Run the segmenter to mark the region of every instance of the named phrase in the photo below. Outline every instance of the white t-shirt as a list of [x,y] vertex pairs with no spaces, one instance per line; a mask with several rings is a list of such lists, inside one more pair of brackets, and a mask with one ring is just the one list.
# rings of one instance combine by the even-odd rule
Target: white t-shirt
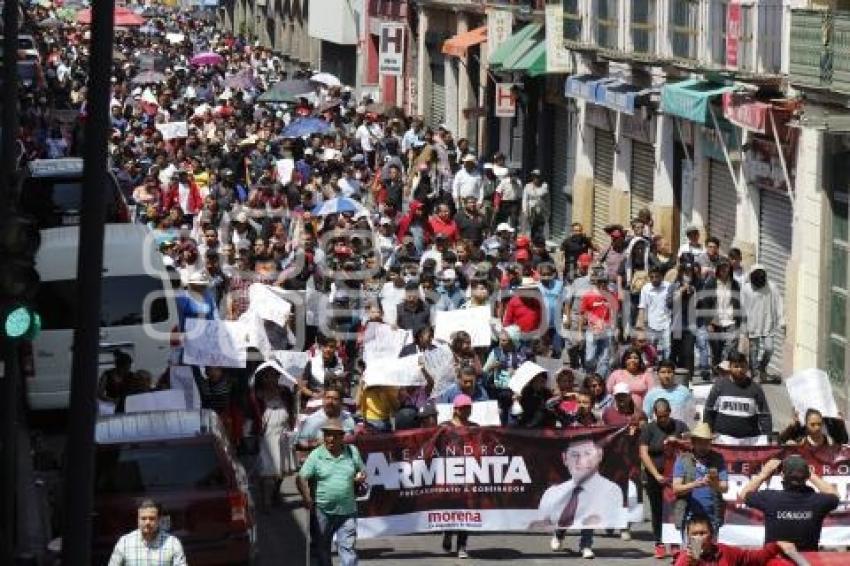
[[645,309],[647,324],[650,329],[656,331],[669,330],[671,325],[671,311],[667,305],[667,299],[670,283],[663,280],[657,288],[651,283],[646,283],[642,288],[640,293],[639,306],[640,309]]

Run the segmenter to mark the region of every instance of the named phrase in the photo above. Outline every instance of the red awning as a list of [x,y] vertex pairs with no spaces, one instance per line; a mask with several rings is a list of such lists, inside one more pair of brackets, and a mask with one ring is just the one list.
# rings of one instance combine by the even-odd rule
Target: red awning
[[487,40],[487,26],[477,28],[461,33],[445,41],[442,47],[442,53],[448,55],[459,57],[465,56],[468,49]]
[[[114,10],[114,25],[126,27],[141,26],[145,24],[145,19],[141,16],[124,7],[116,7]],[[90,8],[81,10],[76,14],[76,22],[82,24],[91,24],[92,13]]]
[[771,135],[771,126],[769,120],[769,112],[772,112],[778,132],[782,132],[786,123],[790,117],[795,103],[791,101],[786,104],[776,104],[757,100],[751,96],[733,92],[723,93],[723,113],[725,118],[737,126],[762,134]]

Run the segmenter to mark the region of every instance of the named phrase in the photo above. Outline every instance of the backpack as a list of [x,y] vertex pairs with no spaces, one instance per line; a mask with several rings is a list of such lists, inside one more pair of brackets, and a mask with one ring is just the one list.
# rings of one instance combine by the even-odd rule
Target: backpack
[[[690,494],[686,494],[681,496],[677,497],[673,505],[673,517],[674,525],[678,528],[682,528],[687,514]],[[696,480],[696,460],[692,452],[684,452],[679,456],[682,458],[683,470],[682,482],[686,484]],[[715,529],[718,529],[723,524],[725,515],[725,502],[721,494],[712,491],[713,499],[713,515],[711,519]]]

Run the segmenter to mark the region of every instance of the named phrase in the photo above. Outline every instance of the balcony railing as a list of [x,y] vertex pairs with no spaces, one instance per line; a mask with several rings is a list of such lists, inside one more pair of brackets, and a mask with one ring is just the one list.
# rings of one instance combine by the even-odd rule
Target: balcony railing
[[790,63],[789,71],[791,82],[796,85],[826,88],[846,94],[850,92],[850,11],[840,11],[800,9],[792,10],[791,23]]

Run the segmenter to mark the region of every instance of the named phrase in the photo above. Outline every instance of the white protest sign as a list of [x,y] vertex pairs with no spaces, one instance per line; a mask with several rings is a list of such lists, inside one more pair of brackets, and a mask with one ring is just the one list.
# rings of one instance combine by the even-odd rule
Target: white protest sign
[[364,344],[363,359],[367,365],[374,360],[394,358],[398,358],[400,351],[410,340],[410,331],[401,329],[393,329],[390,325],[379,322],[369,322],[364,333]]
[[185,35],[182,33],[170,32],[165,34],[165,37],[168,42],[172,44],[182,43],[185,39]]
[[303,373],[309,359],[309,355],[307,352],[284,350],[274,350],[271,356],[279,365],[282,372],[281,382],[285,381],[290,382],[294,385]]
[[793,406],[799,417],[801,425],[808,409],[816,409],[825,417],[839,418],[838,410],[827,373],[818,369],[810,368],[797,371],[784,382]]
[[419,365],[419,356],[413,355],[401,358],[395,357],[391,358],[375,359],[367,363],[363,377],[363,381],[366,386],[395,386],[400,387],[425,385],[426,379]]
[[379,48],[379,73],[383,75],[398,76],[402,76],[404,63],[405,24],[395,23],[383,23],[380,25]]
[[172,139],[185,138],[188,136],[188,129],[187,122],[184,121],[180,122],[171,122],[156,124],[156,128],[161,132],[163,139],[167,141]]
[[434,386],[431,395],[432,398],[437,397],[457,381],[453,352],[446,346],[442,346],[420,353],[424,360],[424,366],[434,380]]
[[[488,401],[473,402],[470,418],[472,422],[481,426],[501,426],[498,402],[492,400]],[[441,423],[451,421],[453,414],[453,406],[449,403],[440,403],[436,404],[438,414],[436,422]]]
[[292,306],[289,302],[277,295],[271,286],[257,283],[253,283],[249,288],[249,309],[255,313],[258,317],[283,325],[292,310]]
[[294,159],[290,158],[282,158],[277,160],[275,164],[279,183],[285,184],[291,181],[295,165]]
[[712,386],[711,384],[701,384],[699,385],[691,385],[690,388],[693,394],[694,405],[693,409],[696,420],[704,420],[705,405]]
[[473,347],[479,347],[490,346],[492,338],[492,332],[490,323],[491,313],[489,305],[471,308],[448,311],[437,311],[435,319],[435,339],[450,342],[453,334],[458,331],[465,330],[471,337]]
[[173,390],[157,391],[127,396],[125,402],[125,413],[131,413],[153,411],[161,411],[187,409],[185,393],[181,390]]
[[206,320],[190,318],[186,320],[186,331],[184,339],[184,347],[183,360],[185,364],[216,367],[233,367],[244,368],[246,364],[246,352],[249,332],[243,323],[236,321]]
[[513,118],[516,113],[516,100],[513,91],[515,83],[496,83],[495,98],[495,109],[494,113],[495,117],[506,118]]
[[194,377],[192,367],[183,365],[170,366],[170,381],[172,390],[182,391],[184,395],[186,403],[186,408],[193,409],[197,409],[201,408],[201,400]]

